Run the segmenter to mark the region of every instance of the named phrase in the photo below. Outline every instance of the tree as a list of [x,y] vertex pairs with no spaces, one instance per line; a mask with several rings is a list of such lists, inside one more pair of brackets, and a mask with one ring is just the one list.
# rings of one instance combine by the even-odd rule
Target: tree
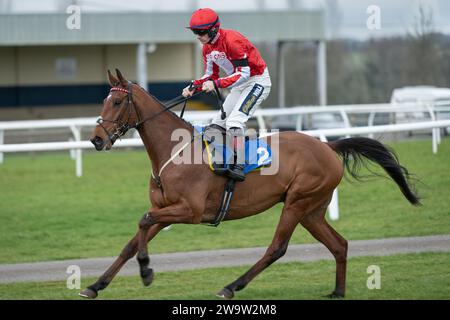
[[438,40],[438,35],[435,31],[434,25],[433,12],[432,8],[426,5],[421,2],[418,8],[418,12],[414,19],[413,30],[409,34],[410,42],[410,51],[411,53],[408,60],[409,62],[410,78],[411,84],[420,85],[435,85],[440,86],[445,85],[445,77],[443,73],[442,62],[443,62],[442,55]]

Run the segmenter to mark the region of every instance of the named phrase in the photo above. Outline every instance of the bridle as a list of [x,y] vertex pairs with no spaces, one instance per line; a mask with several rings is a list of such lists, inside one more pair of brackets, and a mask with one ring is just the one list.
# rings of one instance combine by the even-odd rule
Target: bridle
[[[184,102],[185,104],[182,110],[181,117],[182,118],[187,101],[197,95],[203,93],[203,91],[197,91],[189,97],[185,97],[181,95],[167,102],[162,110],[148,117],[141,119],[140,118],[136,108],[133,103],[132,88],[133,83],[128,80],[128,88],[126,89],[114,85],[110,90],[110,92],[120,91],[127,94],[127,104],[125,113],[129,113],[125,122],[122,122],[122,112],[117,119],[113,120],[109,119],[104,119],[100,116],[98,117],[96,122],[104,131],[112,144],[115,140],[123,136],[128,130],[133,128],[137,129],[144,123],[152,120],[161,114]],[[222,111],[222,118],[225,119],[225,114],[223,110],[223,102],[218,89],[215,84],[218,103]],[[104,121],[116,124],[116,130],[111,134],[103,125]],[[136,123],[132,125],[129,124],[133,108],[136,115]],[[191,84],[190,89],[195,89],[197,88]]]
[[[180,118],[183,118],[183,116],[187,101],[197,95],[203,93],[203,91],[197,91],[189,97],[185,97],[181,95],[167,102],[163,109],[144,119],[140,119],[139,115],[136,108],[133,103],[132,94],[132,82],[129,81],[127,90],[121,87],[113,86],[110,90],[110,92],[119,91],[127,94],[127,107],[126,111],[128,114],[127,122],[122,122],[121,119],[117,120],[104,119],[100,116],[96,122],[104,131],[113,145],[116,139],[124,135],[129,129],[133,128],[137,129],[145,122],[153,120],[158,116],[183,102],[185,103],[182,109]],[[161,168],[158,175],[155,175],[152,169],[152,177],[155,181],[158,187],[162,188],[162,185],[160,177],[162,171],[173,158],[173,155]],[[223,109],[223,101],[219,91],[215,83],[217,101],[222,113],[222,119],[225,119],[226,115]],[[116,131],[111,134],[103,125],[104,122],[110,122],[116,124]],[[129,122],[133,108],[135,112],[137,121],[134,125],[130,125]],[[190,143],[186,143],[175,155],[176,155]],[[196,88],[191,81],[190,89],[197,89]],[[195,139],[195,135],[192,135],[191,143]],[[118,118],[122,118],[122,113],[121,113]]]
[[[133,107],[138,118],[139,118],[138,114],[133,104],[132,99],[132,92],[131,87],[132,83],[130,81],[127,89],[115,86],[110,89],[110,93],[116,91],[127,93],[127,104],[125,113],[128,113],[128,117],[126,121],[122,122],[122,112],[119,116],[118,119],[114,120],[108,119],[103,119],[101,116],[97,118],[96,122],[104,131],[108,137],[111,143],[114,143],[114,141],[122,136],[131,128],[136,127],[136,125],[132,126],[129,125],[129,122],[132,112]],[[116,130],[112,134],[105,128],[103,124],[104,122],[108,122],[116,124]]]

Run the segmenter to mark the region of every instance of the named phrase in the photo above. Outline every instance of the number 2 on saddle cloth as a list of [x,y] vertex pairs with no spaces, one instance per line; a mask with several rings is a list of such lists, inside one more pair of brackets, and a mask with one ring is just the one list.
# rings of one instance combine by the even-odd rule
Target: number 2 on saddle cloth
[[[244,172],[245,174],[271,164],[272,158],[272,152],[270,146],[262,139],[258,137],[254,139],[245,138],[245,157]],[[201,126],[195,126],[195,130],[201,135],[207,152],[210,169],[215,172],[218,173],[229,163],[233,161],[234,153],[226,144],[221,143],[211,142],[208,137],[204,135],[205,127]]]

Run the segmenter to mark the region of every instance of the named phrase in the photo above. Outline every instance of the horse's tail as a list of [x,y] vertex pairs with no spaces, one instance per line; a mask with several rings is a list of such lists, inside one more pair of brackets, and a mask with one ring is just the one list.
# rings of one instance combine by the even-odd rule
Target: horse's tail
[[380,165],[386,172],[397,184],[404,195],[411,204],[420,205],[420,199],[417,194],[413,191],[410,182],[410,174],[407,169],[400,164],[398,158],[392,150],[378,141],[373,139],[358,137],[339,140],[327,143],[329,146],[342,157],[344,166],[351,175],[357,180],[361,180],[362,176],[358,174],[359,169],[363,166],[367,168],[373,175],[379,175],[371,170],[368,166],[367,159]]

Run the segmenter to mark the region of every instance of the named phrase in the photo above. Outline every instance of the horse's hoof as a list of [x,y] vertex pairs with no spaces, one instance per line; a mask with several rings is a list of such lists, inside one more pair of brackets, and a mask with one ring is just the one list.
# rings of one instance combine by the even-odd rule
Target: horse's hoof
[[141,278],[144,286],[149,286],[152,282],[154,278],[154,274],[153,269],[148,269],[142,272],[141,273]]
[[333,292],[325,296],[326,297],[330,299],[342,299],[344,298],[344,294],[339,293],[335,292]]
[[234,296],[234,292],[227,288],[223,288],[221,291],[216,294],[217,297],[229,300],[230,298],[231,300]]
[[85,289],[80,292],[79,291],[79,296],[85,298],[91,299],[95,299],[98,295],[97,292],[91,289],[87,288],[88,289]]

